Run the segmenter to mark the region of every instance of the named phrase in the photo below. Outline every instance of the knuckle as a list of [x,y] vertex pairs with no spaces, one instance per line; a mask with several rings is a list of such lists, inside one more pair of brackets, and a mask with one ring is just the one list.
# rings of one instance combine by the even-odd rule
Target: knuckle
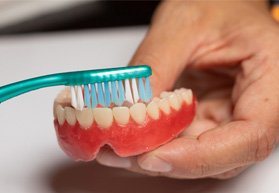
[[189,170],[189,175],[194,178],[198,178],[207,176],[210,171],[210,166],[207,162],[203,161],[198,161],[193,164],[193,166],[188,167],[192,169]]
[[255,161],[260,161],[265,159],[269,156],[276,145],[276,138],[275,129],[271,128],[267,128],[259,127],[257,130],[254,142],[255,143],[253,151],[253,157]]

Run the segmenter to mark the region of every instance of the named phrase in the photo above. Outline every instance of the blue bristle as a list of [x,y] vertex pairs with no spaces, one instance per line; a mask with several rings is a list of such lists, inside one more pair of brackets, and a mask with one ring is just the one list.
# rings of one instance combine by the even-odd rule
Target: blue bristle
[[119,95],[119,105],[122,105],[125,99],[125,93],[122,81],[118,81],[118,85]]
[[84,85],[84,94],[85,104],[87,107],[91,107],[90,97],[89,86],[88,85]]
[[145,96],[147,101],[151,100],[152,96],[152,93],[150,81],[149,77],[146,77],[145,80],[145,85],[146,89]]
[[145,102],[148,102],[146,101],[145,92],[144,83],[142,78],[139,78],[138,80],[139,94],[141,100]]
[[110,91],[109,86],[109,82],[104,82],[105,92],[105,106],[108,107],[110,106],[111,100]]
[[91,105],[92,103],[92,108],[96,108],[97,104],[98,104],[96,92],[96,88],[95,84],[91,84],[91,91],[92,101]]
[[97,83],[98,93],[98,103],[103,106],[105,106],[105,101],[103,93],[103,88],[102,83]]
[[112,102],[116,104],[117,105],[119,105],[118,95],[117,94],[117,90],[116,86],[115,81],[113,81],[111,82],[112,94]]

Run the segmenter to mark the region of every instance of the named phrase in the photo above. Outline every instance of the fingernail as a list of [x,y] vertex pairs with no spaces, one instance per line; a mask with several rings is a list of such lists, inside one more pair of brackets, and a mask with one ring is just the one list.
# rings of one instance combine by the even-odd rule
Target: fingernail
[[108,152],[105,152],[97,156],[97,159],[100,164],[111,167],[123,168],[127,168],[131,167],[131,163],[129,158],[125,158],[119,157],[113,154]]
[[156,172],[168,172],[172,170],[172,165],[163,160],[155,156],[151,156],[151,157],[146,158],[139,162],[140,167],[145,170]]

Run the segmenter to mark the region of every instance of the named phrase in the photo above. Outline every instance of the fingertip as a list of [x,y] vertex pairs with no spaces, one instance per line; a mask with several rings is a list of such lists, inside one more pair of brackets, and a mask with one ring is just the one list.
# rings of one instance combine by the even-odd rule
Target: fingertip
[[152,172],[158,172],[162,173],[169,172],[172,170],[172,165],[168,162],[164,160],[153,154],[147,154],[138,158],[138,165],[139,165],[141,169]]
[[131,160],[128,158],[120,157],[114,153],[115,152],[104,150],[106,151],[100,151],[96,158],[96,161],[102,165],[109,166],[109,167],[124,168],[130,168],[132,165]]

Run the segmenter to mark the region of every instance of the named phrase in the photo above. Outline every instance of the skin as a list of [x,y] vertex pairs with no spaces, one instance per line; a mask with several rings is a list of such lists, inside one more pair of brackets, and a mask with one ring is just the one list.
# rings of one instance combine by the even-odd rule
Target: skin
[[266,1],[243,1],[166,1],[162,2],[155,14],[149,31],[132,59],[130,65],[145,63],[150,65],[153,69],[152,84],[155,95],[164,90],[171,90],[175,85],[192,88],[197,95],[199,101],[197,117],[191,126],[179,137],[155,150],[136,157],[123,158],[117,157],[110,149],[103,150],[97,157],[98,162],[107,166],[120,167],[148,175],[187,179],[211,177],[211,178],[226,179],[237,175],[248,167],[268,157],[278,142],[279,124],[279,35],[279,25],[271,18]]

